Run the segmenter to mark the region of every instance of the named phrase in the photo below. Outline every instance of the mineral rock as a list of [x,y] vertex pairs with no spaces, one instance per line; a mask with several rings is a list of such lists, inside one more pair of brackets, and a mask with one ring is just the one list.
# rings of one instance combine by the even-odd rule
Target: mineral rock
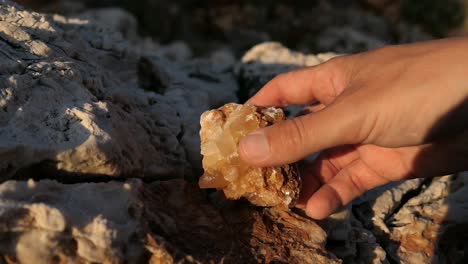
[[285,119],[283,111],[277,108],[262,108],[251,105],[241,105],[231,103],[215,110],[205,112],[201,118],[201,152],[203,156],[203,167],[205,171],[199,182],[200,188],[213,188],[222,189],[228,199],[237,199],[244,197],[252,203],[261,206],[288,206],[293,205],[299,194],[301,183],[295,164],[278,167],[259,168],[250,166],[239,158],[237,147],[240,139],[254,130],[279,122]]

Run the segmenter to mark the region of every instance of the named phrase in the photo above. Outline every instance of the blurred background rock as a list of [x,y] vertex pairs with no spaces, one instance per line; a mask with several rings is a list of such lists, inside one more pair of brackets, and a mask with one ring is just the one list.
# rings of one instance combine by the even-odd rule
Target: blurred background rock
[[388,44],[406,43],[467,33],[468,23],[465,19],[468,0],[430,0],[426,1],[412,0],[299,0],[295,1],[265,0],[258,1],[250,0],[143,0],[139,1],[129,0],[16,0],[22,4],[39,11],[75,15],[94,8],[120,7],[132,13],[138,21],[140,34],[152,38],[163,45],[177,41],[185,42],[191,49],[195,55],[204,55],[223,48],[229,49],[238,57],[255,44],[269,40],[278,41],[295,50],[315,53],[333,50],[340,53],[350,53],[362,51]]

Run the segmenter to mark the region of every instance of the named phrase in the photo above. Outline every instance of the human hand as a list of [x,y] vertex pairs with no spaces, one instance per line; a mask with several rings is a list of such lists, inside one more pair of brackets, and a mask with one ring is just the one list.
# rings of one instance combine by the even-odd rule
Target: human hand
[[322,219],[366,191],[389,182],[409,178],[442,175],[468,169],[468,39],[452,39],[410,45],[392,46],[360,54],[337,57],[321,65],[302,69],[279,75],[263,87],[248,103],[261,106],[285,106],[295,104],[306,104],[317,101],[321,104],[312,107],[312,113],[299,117],[256,131],[242,139],[239,145],[239,155],[247,162],[256,166],[272,166],[295,162],[313,153],[324,150],[320,155],[302,174],[304,185],[298,206],[304,207],[311,218]]

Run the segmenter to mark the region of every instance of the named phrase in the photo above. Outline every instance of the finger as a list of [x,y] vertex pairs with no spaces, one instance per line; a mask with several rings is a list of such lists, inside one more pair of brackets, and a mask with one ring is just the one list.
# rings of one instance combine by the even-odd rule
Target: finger
[[355,146],[343,146],[323,151],[314,161],[305,163],[301,172],[302,183],[302,188],[298,202],[296,206],[298,207],[305,208],[305,206],[310,197],[324,184],[337,175],[340,170],[359,158],[359,154],[355,150]]
[[319,151],[341,145],[357,143],[358,139],[359,127],[361,117],[358,111],[350,111],[346,106],[340,106],[334,107],[330,106],[325,109],[316,113],[298,117],[293,119],[284,121],[268,127],[260,129],[248,135],[242,139],[239,144],[239,156],[246,162],[252,165],[261,167],[282,165],[298,161],[309,155]]
[[[323,184],[319,189],[315,184],[312,190],[306,191],[301,197],[302,205],[306,199],[306,213],[311,217],[317,219],[323,219],[344,205],[371,189],[393,181],[417,177],[428,177],[445,175],[467,170],[468,166],[466,159],[468,155],[468,130],[453,138],[419,146],[390,149],[373,146],[360,146],[353,152],[347,152],[340,156],[335,153],[330,156],[322,155],[313,166],[317,166],[307,178],[319,179]],[[359,154],[359,159],[355,159],[355,154],[364,148],[376,148],[371,151],[376,158],[365,158],[367,164],[362,160],[363,156]],[[377,161],[379,156],[385,156],[388,162]],[[369,163],[382,164],[382,166],[368,166]],[[305,185],[312,180],[305,180]],[[332,171],[326,169],[332,167]],[[380,155],[378,149],[382,150]]]
[[332,102],[346,86],[348,77],[348,68],[345,56],[341,56],[333,59],[325,63],[315,66],[296,70],[278,75],[264,86],[257,94],[247,101],[247,103],[260,106],[274,106],[283,107],[289,105],[295,105],[306,104],[316,100],[326,104]]
[[307,202],[312,195],[327,181],[333,177],[338,173],[337,168],[328,160],[324,159],[320,159],[315,161],[310,164],[306,164],[302,172],[301,170],[302,187],[299,198],[296,204],[296,207],[303,208],[305,209]]
[[370,189],[384,184],[389,181],[379,176],[373,171],[361,160],[357,160],[342,170],[317,190],[308,200],[306,206],[306,214],[315,219],[324,219],[344,205],[347,204],[357,197],[363,194]]

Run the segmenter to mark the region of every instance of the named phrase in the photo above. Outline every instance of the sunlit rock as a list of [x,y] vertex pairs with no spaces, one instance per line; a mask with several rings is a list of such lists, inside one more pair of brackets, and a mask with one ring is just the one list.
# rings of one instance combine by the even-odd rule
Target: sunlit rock
[[239,158],[237,149],[239,141],[242,137],[255,130],[281,121],[285,119],[283,111],[277,108],[262,108],[249,105],[242,105],[230,103],[218,109],[205,112],[201,118],[201,152],[203,156],[203,167],[205,171],[199,182],[200,188],[213,188],[222,189],[228,199],[237,199],[244,197],[252,203],[261,206],[291,206],[298,197],[300,188],[300,179],[295,165],[286,165],[279,167],[272,167],[262,168],[250,166]]

